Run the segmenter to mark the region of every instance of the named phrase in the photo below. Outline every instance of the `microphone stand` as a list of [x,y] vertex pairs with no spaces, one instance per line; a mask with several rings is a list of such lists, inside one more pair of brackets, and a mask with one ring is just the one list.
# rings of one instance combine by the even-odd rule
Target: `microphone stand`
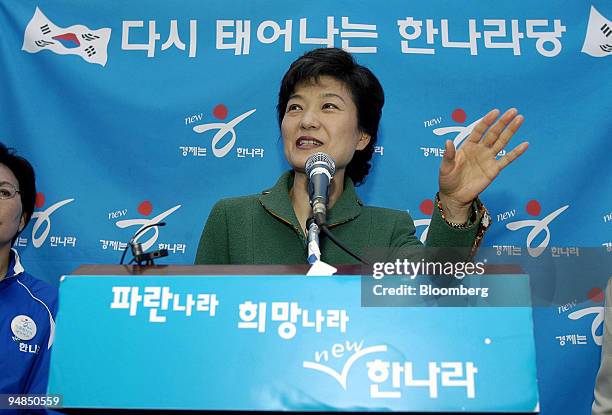
[[306,225],[307,235],[308,256],[306,260],[311,264],[321,259],[319,240],[320,231],[331,240],[335,244],[345,252],[365,265],[370,265],[366,260],[354,253],[332,234],[328,227],[324,222],[319,224],[319,218],[315,219],[312,215],[307,221]]
[[315,220],[314,217],[311,216],[306,223],[308,255],[307,259],[310,264],[314,264],[316,261],[320,260],[320,254],[319,237],[320,229]]
[[128,265],[135,261],[139,266],[146,265],[144,266],[154,265],[154,259],[168,256],[168,249],[162,249],[149,253],[144,252],[140,243],[136,242],[136,238],[146,230],[155,226],[165,226],[166,222],[160,222],[147,225],[142,228],[132,237],[124,250],[120,262],[122,266],[128,247],[131,247],[133,258]]

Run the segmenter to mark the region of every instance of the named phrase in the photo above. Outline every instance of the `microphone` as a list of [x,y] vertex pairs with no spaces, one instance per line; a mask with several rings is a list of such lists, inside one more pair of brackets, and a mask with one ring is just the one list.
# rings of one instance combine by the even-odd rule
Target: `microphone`
[[329,185],[335,173],[335,161],[328,155],[321,152],[317,152],[308,158],[305,165],[305,170],[309,181],[308,186],[310,203],[312,207],[315,223],[320,226],[326,223],[326,213],[328,198],[328,193]]
[[312,155],[306,160],[305,169],[309,181],[308,186],[310,203],[313,211],[314,222],[311,217],[307,222],[308,248],[308,262],[313,263],[320,259],[321,255],[319,246],[319,232],[321,231],[336,245],[353,257],[364,264],[369,265],[368,262],[354,253],[340,242],[331,232],[326,225],[326,213],[328,198],[329,185],[335,173],[335,163],[330,155],[319,152]]

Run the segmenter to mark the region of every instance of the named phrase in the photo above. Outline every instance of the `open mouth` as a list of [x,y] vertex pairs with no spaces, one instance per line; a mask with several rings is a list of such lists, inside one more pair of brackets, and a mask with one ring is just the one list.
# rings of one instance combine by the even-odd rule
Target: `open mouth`
[[323,145],[324,144],[320,141],[312,137],[300,137],[296,142],[296,147],[299,149],[311,149],[319,147]]

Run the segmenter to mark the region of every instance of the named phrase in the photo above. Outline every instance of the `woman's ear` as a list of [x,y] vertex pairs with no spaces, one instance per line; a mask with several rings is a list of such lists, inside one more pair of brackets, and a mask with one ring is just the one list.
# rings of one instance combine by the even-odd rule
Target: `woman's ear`
[[366,148],[369,143],[371,139],[371,137],[369,134],[362,132],[359,140],[356,147],[356,150],[362,150]]

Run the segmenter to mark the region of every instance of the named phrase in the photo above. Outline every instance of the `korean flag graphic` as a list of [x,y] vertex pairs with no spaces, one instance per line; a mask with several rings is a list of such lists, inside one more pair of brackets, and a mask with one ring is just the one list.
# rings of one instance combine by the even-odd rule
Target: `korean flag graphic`
[[591,6],[589,20],[586,35],[582,49],[582,52],[594,57],[604,57],[612,54],[612,22],[606,18],[593,6]]
[[81,56],[87,63],[93,63],[105,66],[107,61],[107,48],[111,33],[111,28],[104,28],[96,30],[92,30],[83,25],[74,25],[66,28],[62,28],[55,25],[43,14],[41,10],[37,7],[33,16],[25,30],[22,50],[31,53],[35,53],[46,49],[61,55],[76,55]]

